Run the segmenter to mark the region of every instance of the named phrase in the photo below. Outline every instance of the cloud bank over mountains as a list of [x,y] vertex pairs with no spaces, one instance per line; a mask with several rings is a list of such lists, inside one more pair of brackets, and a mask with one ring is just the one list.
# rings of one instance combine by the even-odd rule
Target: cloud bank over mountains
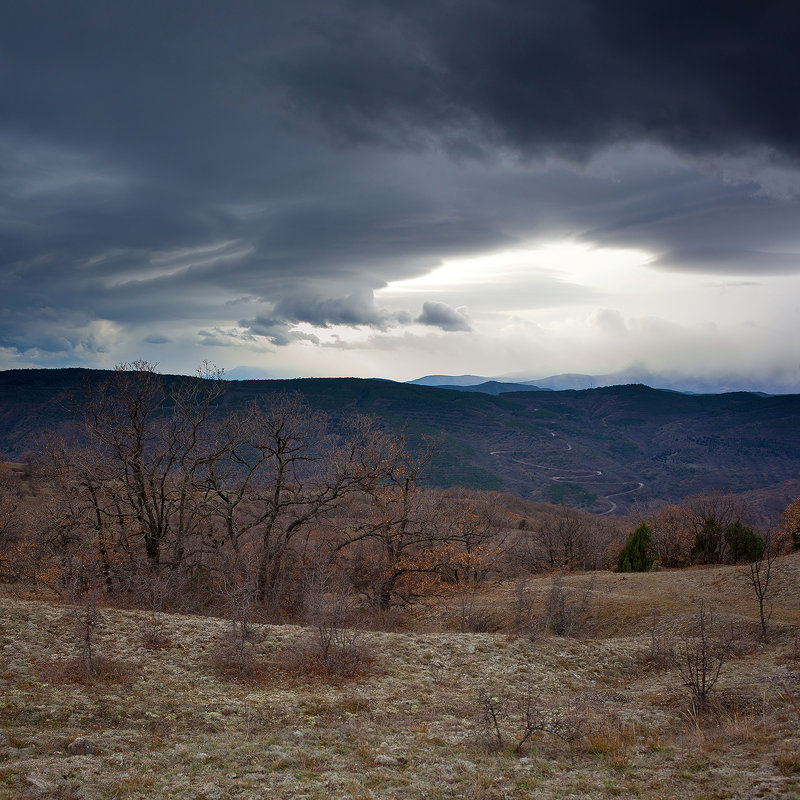
[[530,3],[448,0],[438,3],[341,0],[251,3],[169,2],[117,6],[90,0],[72,7],[51,1],[15,5],[0,32],[0,367],[81,364],[103,366],[142,355],[173,371],[188,371],[205,356],[228,367],[247,365],[274,374],[353,374],[411,378],[427,372],[612,372],[634,363],[688,373],[769,372],[800,388],[800,369],[793,344],[800,334],[800,156],[797,55],[800,11],[794,3],[535,0]]

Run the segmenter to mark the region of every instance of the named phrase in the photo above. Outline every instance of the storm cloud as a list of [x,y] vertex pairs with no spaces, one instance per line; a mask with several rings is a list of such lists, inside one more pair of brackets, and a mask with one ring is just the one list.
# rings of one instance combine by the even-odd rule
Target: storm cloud
[[354,141],[381,140],[395,145],[422,146],[435,142],[458,154],[491,153],[499,144],[532,156],[555,152],[570,157],[587,157],[596,149],[622,141],[654,141],[691,153],[712,154],[760,145],[793,160],[800,152],[797,136],[800,108],[786,100],[800,91],[800,77],[793,45],[800,30],[795,3],[758,4],[741,0],[723,3],[656,0],[644,3],[634,0],[535,0],[525,3],[462,0],[442,3],[408,2],[398,11],[395,3],[330,3],[315,20],[303,19],[296,44],[268,61],[268,73],[296,104],[323,123],[322,128]]
[[[564,331],[602,309],[613,315],[687,312],[679,293],[707,292],[692,276],[736,277],[738,287],[713,301],[717,316],[779,326],[783,339],[797,332],[792,297],[800,271],[800,156],[797,55],[800,11],[794,3],[537,0],[528,3],[449,0],[439,3],[344,0],[218,4],[202,0],[112,4],[91,0],[73,5],[43,1],[13,5],[0,32],[0,366],[88,364],[105,366],[145,355],[176,371],[191,371],[212,346],[230,368],[247,362],[282,375],[296,370],[372,375],[386,347],[409,348],[402,369],[439,372],[448,370],[463,337],[474,337],[473,354],[498,352],[498,337],[508,336],[507,358],[541,357],[541,330]],[[630,271],[536,261],[510,275],[490,258],[563,241],[605,252],[642,254]],[[484,272],[461,282],[458,264],[488,258]],[[569,362],[576,340],[566,334],[549,348]],[[425,280],[445,267],[450,284]],[[662,301],[668,277],[676,311]],[[351,360],[335,361],[333,344]]]

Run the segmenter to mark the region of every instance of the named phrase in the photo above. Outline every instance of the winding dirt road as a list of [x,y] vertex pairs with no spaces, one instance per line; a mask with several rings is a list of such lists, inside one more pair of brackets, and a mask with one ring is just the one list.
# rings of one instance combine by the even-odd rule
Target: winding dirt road
[[[514,458],[508,458],[508,461],[533,469],[557,472],[562,474],[546,476],[552,481],[566,481],[599,482],[598,478],[603,476],[602,470],[582,469],[572,470],[540,464],[526,459]],[[645,486],[644,482],[637,481],[635,486],[605,495],[597,498],[609,504],[609,508],[600,512],[596,512],[598,516],[612,514],[619,506],[612,498],[617,498],[638,491]],[[516,451],[508,450],[490,451],[490,455],[499,457]],[[566,451],[573,451],[573,446],[565,441]],[[552,431],[547,432],[554,438],[558,435]]]

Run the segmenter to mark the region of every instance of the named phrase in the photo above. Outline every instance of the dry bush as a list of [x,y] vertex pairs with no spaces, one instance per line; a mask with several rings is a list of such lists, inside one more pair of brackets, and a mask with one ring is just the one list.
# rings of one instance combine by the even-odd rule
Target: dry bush
[[706,706],[720,676],[723,665],[730,654],[735,638],[732,626],[727,631],[719,631],[714,625],[713,612],[708,612],[702,603],[695,617],[691,631],[682,637],[682,643],[677,656],[677,669],[682,682],[690,691],[695,701],[702,707]]
[[347,629],[329,622],[308,630],[305,636],[299,643],[280,652],[276,657],[274,665],[286,672],[301,678],[322,677],[329,680],[355,679],[366,674],[374,661],[362,639],[359,628]]
[[280,655],[284,668],[297,675],[317,675],[335,679],[350,679],[364,674],[372,661],[363,642],[360,621],[355,614],[355,607],[353,599],[343,586],[332,578],[323,568],[313,570],[307,580],[304,600],[305,618],[308,625],[307,631],[301,642]]
[[251,652],[250,642],[233,636],[228,632],[221,636],[212,657],[211,663],[217,672],[225,678],[245,678],[254,676],[254,662]]
[[108,683],[124,683],[131,679],[135,668],[126,662],[107,657],[99,651],[98,636],[104,625],[104,620],[99,608],[100,591],[96,581],[75,579],[63,591],[63,597],[72,596],[72,602],[62,619],[71,626],[68,642],[71,651],[56,663],[49,662],[38,667],[47,681],[55,680],[86,685],[91,685],[97,682]]
[[80,597],[81,584],[76,580],[71,587],[72,592],[75,602],[68,614],[72,622],[72,642],[77,652],[75,662],[81,665],[82,671],[90,681],[95,675],[101,660],[97,645],[97,634],[104,623],[98,607],[98,590],[94,584]]
[[93,585],[66,614],[72,624],[71,639],[74,654],[55,665],[47,665],[48,677],[72,683],[91,685],[97,682],[108,683],[126,683],[134,673],[133,666],[123,661],[109,658],[100,652],[97,640],[98,634],[105,623],[98,607],[98,590]]
[[588,732],[588,720],[584,708],[574,703],[561,705],[537,695],[529,685],[524,692],[514,695],[503,693],[493,694],[485,690],[480,691],[478,702],[478,725],[487,748],[500,751],[508,749],[515,754],[520,754],[528,741],[538,733],[548,734],[568,743],[578,740]]
[[246,678],[250,677],[257,678],[261,670],[254,657],[255,644],[261,639],[259,630],[251,624],[244,626],[240,624],[233,624],[231,629],[222,634],[219,638],[217,647],[212,658],[213,666],[226,677]]
[[106,684],[127,684],[132,681],[136,673],[136,666],[117,659],[109,658],[99,653],[95,653],[93,663],[93,669],[91,674],[87,672],[84,660],[81,656],[72,657],[59,662],[55,665],[48,663],[40,666],[43,677],[52,682],[56,681],[89,686],[99,683]]
[[544,608],[536,623],[538,630],[558,636],[572,636],[577,635],[588,620],[590,609],[591,597],[594,587],[593,577],[580,593],[569,592],[563,584],[563,576],[559,574],[553,578],[550,589],[545,599]]
[[164,608],[165,598],[170,594],[171,584],[169,577],[155,574],[149,574],[141,582],[140,594],[144,596],[146,603],[147,615],[141,629],[141,639],[144,646],[151,650],[160,650],[169,649],[173,646],[173,642],[163,629],[162,613]]
[[458,630],[463,633],[493,633],[501,630],[505,625],[505,621],[501,612],[495,609],[489,608],[480,599],[480,593],[477,586],[471,586],[457,595],[457,608],[458,612],[457,621]]
[[257,645],[264,640],[264,634],[261,628],[250,623],[244,628],[238,625],[220,634],[211,657],[211,665],[220,676],[232,681],[262,684],[274,672],[274,666],[267,661],[257,658],[255,651]]
[[745,576],[755,595],[759,606],[759,615],[762,638],[765,643],[768,639],[768,625],[772,612],[772,603],[767,601],[771,598],[774,589],[773,580],[776,572],[775,565],[776,559],[790,550],[792,541],[784,531],[770,531],[764,536],[764,548],[757,557],[748,559],[745,569]]
[[790,703],[794,710],[799,720],[800,718],[800,706],[788,688],[785,682],[781,682],[781,686],[786,697]]
[[243,576],[235,572],[216,586],[215,601],[218,608],[222,610],[230,623],[230,628],[219,636],[217,646],[212,658],[212,664],[218,672],[227,678],[242,679],[258,679],[263,671],[263,665],[258,664],[254,656],[255,646],[264,639],[262,629],[250,620],[256,608],[256,591],[254,582],[245,580]]
[[774,765],[782,775],[788,776],[793,775],[800,775],[800,751],[783,748],[775,757],[773,761]]
[[674,666],[676,657],[676,648],[674,636],[670,630],[665,626],[657,613],[653,611],[650,618],[648,648],[641,659],[642,663],[657,670],[668,670]]
[[586,736],[586,752],[596,755],[602,755],[606,764],[610,767],[618,769],[622,768],[628,764],[636,739],[636,727],[631,723],[626,724],[620,718],[613,714],[610,719],[604,721],[599,729],[588,732]]
[[366,659],[359,628],[343,628],[335,619],[329,619],[317,624],[316,628],[312,635],[319,660],[329,676],[352,677],[362,672],[365,665]]
[[164,631],[162,622],[157,615],[148,615],[141,631],[141,639],[143,646],[150,650],[162,650],[171,649],[174,643],[169,635]]
[[544,596],[541,609],[537,611],[539,595],[528,587],[525,580],[521,578],[516,581],[514,592],[514,600],[508,625],[514,634],[535,639],[542,635],[571,636],[579,635],[589,620],[591,612],[591,601],[595,583],[594,576],[581,590],[565,587],[562,574],[558,574],[552,579],[549,590]]
[[535,619],[535,606],[536,594],[530,590],[525,579],[521,577],[516,580],[514,588],[514,604],[512,609],[511,626],[511,630],[519,635],[529,634],[532,630]]

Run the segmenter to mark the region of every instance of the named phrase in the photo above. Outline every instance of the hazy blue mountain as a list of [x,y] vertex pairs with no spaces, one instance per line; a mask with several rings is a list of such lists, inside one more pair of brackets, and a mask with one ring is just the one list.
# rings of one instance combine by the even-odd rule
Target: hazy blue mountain
[[491,379],[482,376],[468,375],[453,376],[447,375],[429,375],[407,382],[411,384],[442,387],[440,386],[474,386],[486,382]]
[[642,368],[633,367],[613,373],[593,375],[578,373],[566,373],[541,377],[531,377],[531,372],[518,372],[492,377],[467,376],[429,375],[411,382],[422,385],[445,387],[477,386],[486,383],[515,384],[559,391],[566,390],[583,390],[601,387],[640,384],[655,388],[694,394],[715,394],[741,391],[768,394],[795,393],[799,387],[778,378],[753,379],[745,376],[729,375],[708,377],[704,376],[677,376],[649,371]]
[[511,383],[495,381],[487,381],[482,383],[474,385],[440,385],[435,388],[449,389],[468,392],[478,392],[493,395],[498,395],[509,392],[526,391],[552,391],[551,389],[547,389],[526,383]]

